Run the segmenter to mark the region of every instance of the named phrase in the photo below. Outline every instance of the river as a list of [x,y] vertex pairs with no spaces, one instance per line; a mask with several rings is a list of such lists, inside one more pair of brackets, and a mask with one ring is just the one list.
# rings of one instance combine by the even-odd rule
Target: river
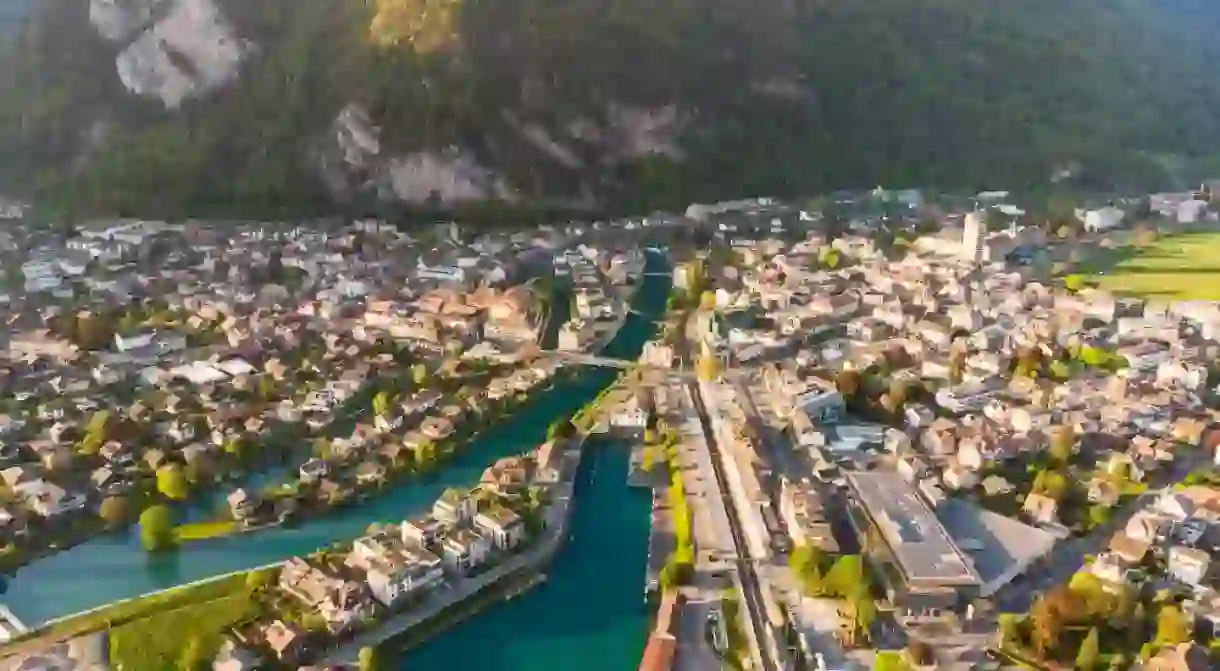
[[[40,559],[19,570],[10,580],[8,592],[0,598],[27,625],[33,627],[50,620],[116,601],[214,576],[281,561],[361,534],[371,523],[396,521],[425,511],[446,487],[470,487],[476,484],[483,470],[496,459],[525,451],[544,441],[548,426],[555,418],[572,414],[593,399],[617,377],[613,369],[589,369],[540,393],[533,402],[488,430],[441,471],[426,478],[406,482],[358,506],[308,520],[294,528],[279,528],[187,545],[173,554],[149,555],[141,549],[136,531],[98,538],[52,556]],[[655,320],[663,313],[671,282],[663,275],[647,275],[635,299],[635,308],[614,340],[603,351],[608,356],[635,359],[655,330]],[[648,254],[648,270],[659,272],[668,268],[664,256]],[[638,597],[639,585],[631,592]]]
[[547,582],[507,603],[497,605],[401,656],[398,666],[403,671],[443,671],[449,669],[479,669],[483,671],[550,671],[558,669],[578,669],[582,671],[625,671],[639,666],[651,617],[643,601],[649,530],[650,495],[647,491],[627,488],[629,450],[626,446],[595,444],[586,454],[581,468],[573,526],[574,536],[552,564]]

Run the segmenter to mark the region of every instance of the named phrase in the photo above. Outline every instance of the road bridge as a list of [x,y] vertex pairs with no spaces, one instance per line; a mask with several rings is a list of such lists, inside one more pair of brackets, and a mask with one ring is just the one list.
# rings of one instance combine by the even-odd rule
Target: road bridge
[[[540,355],[550,357],[567,364],[584,365],[617,368],[623,370],[637,370],[647,372],[658,372],[667,378],[687,381],[695,381],[697,376],[695,371],[684,369],[676,369],[612,357],[608,357],[572,351],[544,350]],[[732,368],[721,370],[721,376],[731,381],[748,374],[748,371]]]

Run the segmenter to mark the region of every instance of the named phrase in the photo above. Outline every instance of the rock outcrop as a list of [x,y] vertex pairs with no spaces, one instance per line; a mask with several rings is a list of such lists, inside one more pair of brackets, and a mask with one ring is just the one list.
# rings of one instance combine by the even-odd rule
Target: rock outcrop
[[[142,32],[116,59],[120,79],[128,90],[139,95],[160,100],[167,109],[176,109],[189,97],[196,96],[221,86],[236,76],[243,61],[254,49],[254,45],[237,37],[232,26],[219,11],[213,0],[172,0],[174,4],[164,17]],[[107,28],[116,29],[130,25],[117,20]],[[133,21],[139,13],[128,15]]]
[[89,14],[90,22],[99,35],[113,42],[125,42],[152,23],[155,9],[165,0],[89,0]]

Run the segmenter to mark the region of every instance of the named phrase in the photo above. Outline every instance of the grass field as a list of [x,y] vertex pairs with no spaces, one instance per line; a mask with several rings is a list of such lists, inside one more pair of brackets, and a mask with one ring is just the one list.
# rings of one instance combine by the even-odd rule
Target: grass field
[[1101,274],[1095,278],[1101,288],[1115,293],[1169,300],[1220,300],[1220,232],[1197,232],[1165,236],[1142,248],[1125,248],[1114,265],[1100,270]]
[[[177,660],[167,666],[162,664],[182,648],[185,637],[193,637],[205,652],[214,652],[220,635],[227,626],[250,614],[257,604],[252,595],[274,580],[275,569],[268,568],[255,571],[237,573],[211,580],[179,587],[116,603],[51,623],[1,647],[0,655],[32,654],[44,650],[49,646],[75,637],[106,630],[111,633],[112,658],[125,663],[115,668],[135,670],[177,668]],[[250,573],[259,573],[256,579]]]

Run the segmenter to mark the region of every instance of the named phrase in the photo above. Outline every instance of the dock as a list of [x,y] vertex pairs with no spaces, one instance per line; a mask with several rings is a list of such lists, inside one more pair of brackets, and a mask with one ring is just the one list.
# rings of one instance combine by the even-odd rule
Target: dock
[[634,444],[631,449],[628,477],[628,485],[633,488],[652,489],[660,488],[665,486],[665,464],[660,462],[660,456],[654,453],[650,469],[645,469],[645,459],[644,454],[647,448],[642,444]]

